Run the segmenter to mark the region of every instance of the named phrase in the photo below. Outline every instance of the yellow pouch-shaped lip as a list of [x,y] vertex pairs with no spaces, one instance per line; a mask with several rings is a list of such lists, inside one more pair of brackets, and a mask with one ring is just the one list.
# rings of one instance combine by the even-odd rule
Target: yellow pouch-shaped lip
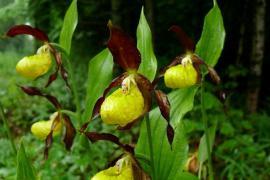
[[124,156],[123,158],[119,159],[116,163],[116,165],[105,170],[98,172],[95,176],[90,179],[93,180],[132,180],[134,179],[133,176],[132,162],[129,156]]
[[144,99],[141,92],[140,91],[137,86],[132,84],[129,90],[128,91],[124,91],[120,88],[115,91],[105,99],[105,100],[101,106],[100,112],[101,118],[105,124],[113,124],[122,126],[122,127],[130,123],[141,116],[144,111]]
[[165,85],[170,88],[184,88],[189,87],[196,84],[197,82],[198,74],[196,70],[193,66],[192,64],[188,64],[184,65],[181,64],[174,66],[166,70],[164,77]]
[[101,171],[94,176],[91,180],[133,180],[133,176],[132,167],[123,167],[121,171],[119,171],[119,168],[115,166],[113,167],[111,167],[105,170]]
[[47,73],[51,66],[51,56],[49,52],[46,52],[38,54],[31,56],[25,57],[18,62],[16,66],[16,71],[24,77],[31,79],[33,79],[33,80],[40,76],[45,74],[46,73]]
[[[55,114],[51,115],[50,120],[42,120],[34,123],[31,127],[31,132],[38,138],[42,140],[46,139],[46,138],[50,132],[51,131],[51,127],[54,119],[56,118],[57,114],[58,113],[53,113]],[[62,122],[60,121],[56,126],[53,132],[53,136],[60,134],[62,127]]]

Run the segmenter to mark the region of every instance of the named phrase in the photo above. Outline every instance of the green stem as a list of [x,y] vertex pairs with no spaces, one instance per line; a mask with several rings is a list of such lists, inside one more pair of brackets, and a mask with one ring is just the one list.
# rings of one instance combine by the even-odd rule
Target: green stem
[[205,109],[204,94],[204,90],[203,81],[204,81],[202,78],[201,89],[201,110],[202,118],[204,126],[204,131],[206,139],[207,152],[208,160],[208,168],[209,178],[210,180],[214,180],[214,176],[212,162],[211,152],[210,141],[208,126],[208,122],[207,115]]
[[149,113],[147,113],[145,117],[146,121],[147,130],[148,140],[150,154],[150,158],[152,171],[152,176],[153,180],[157,179],[155,177],[156,172],[155,174],[154,160],[153,147],[152,138],[151,131],[151,127],[149,117]]
[[8,139],[9,139],[15,155],[17,154],[17,150],[15,145],[13,137],[12,137],[10,129],[8,125],[7,120],[5,116],[3,108],[1,102],[0,104],[0,108],[1,110],[0,115],[1,113],[1,118],[3,121],[7,135]]
[[69,110],[61,109],[60,111],[65,114],[69,116],[71,116],[77,118],[77,113],[73,112]]
[[74,78],[74,71],[70,61],[69,58],[65,58],[67,59],[67,63],[69,70],[70,77],[71,83],[71,87],[74,97],[74,101],[76,108],[76,110],[77,118],[80,126],[82,124],[81,119],[81,106],[79,98],[78,91],[76,84],[76,80]]

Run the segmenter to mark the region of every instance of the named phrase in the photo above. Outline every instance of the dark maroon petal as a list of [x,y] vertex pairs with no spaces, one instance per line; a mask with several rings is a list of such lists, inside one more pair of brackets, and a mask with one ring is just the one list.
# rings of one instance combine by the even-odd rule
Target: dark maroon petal
[[155,90],[155,92],[157,103],[159,107],[161,113],[164,118],[167,122],[167,137],[170,144],[172,144],[174,136],[174,130],[172,126],[171,127],[169,120],[170,122],[170,104],[167,95],[160,90]]
[[58,73],[60,69],[61,76],[62,78],[65,82],[67,87],[70,89],[70,86],[68,82],[68,73],[65,69],[62,63],[62,58],[61,53],[56,50],[51,44],[48,44],[50,48],[50,50],[52,54],[54,57],[56,64],[56,68],[55,72],[52,73],[49,78],[45,86],[46,87],[48,87],[51,83],[57,79]]
[[41,96],[43,95],[41,91],[37,88],[35,87],[23,86],[19,86],[25,93],[31,96],[36,96],[34,95]]
[[61,109],[61,106],[59,102],[56,97],[52,96],[53,95],[44,94],[43,96],[47,98],[47,100],[49,100],[56,108],[57,109]]
[[50,148],[52,144],[53,140],[53,136],[51,135],[53,135],[53,131],[52,130],[46,138],[45,143],[44,155],[44,159],[48,159],[49,151]]
[[37,28],[34,28],[28,25],[18,25],[11,27],[6,34],[7,36],[12,37],[19,35],[25,34],[30,35],[31,35],[37,39],[41,41],[48,42],[49,40],[48,36],[41,30]]
[[181,44],[185,49],[185,50],[194,52],[195,46],[193,40],[185,33],[181,27],[174,25],[170,27],[169,30],[170,31],[174,32],[179,40]]
[[61,65],[60,70],[62,79],[65,81],[66,86],[70,89],[71,89],[71,88],[68,82],[68,73],[64,67],[65,66]]
[[51,83],[57,79],[58,74],[58,70],[57,70],[52,74],[50,75],[48,80],[45,86],[46,87],[48,87]]
[[56,118],[53,121],[50,132],[46,138],[45,142],[44,157],[46,159],[47,159],[49,154],[49,150],[51,147],[53,140],[53,132],[58,125],[60,122],[61,124],[61,121],[60,114],[58,113]]
[[152,98],[152,93],[154,89],[153,85],[152,84],[147,78],[140,74],[139,73],[136,77],[135,75],[135,80],[139,89],[142,94],[144,98],[144,113],[145,113],[149,112],[151,108]]
[[[192,58],[193,64],[196,65],[200,66],[203,65],[206,67],[213,82],[217,84],[221,83],[219,82],[221,81],[219,76],[215,70],[204,62],[199,56],[195,55],[193,55]],[[195,65],[194,67],[196,67]]]
[[84,132],[84,133],[88,138],[90,141],[94,143],[94,142],[102,140],[113,142],[115,144],[116,144],[122,148],[126,151],[132,154],[134,154],[134,148],[127,144],[122,144],[119,140],[119,138],[114,135],[107,133],[88,132]]
[[59,102],[56,97],[53,96],[48,94],[42,93],[41,90],[35,87],[23,86],[19,86],[23,91],[24,92],[29,95],[32,96],[39,96],[44,97],[50,102],[51,102],[56,109],[61,109],[61,106]]
[[193,53],[192,58],[193,63],[200,65],[204,65],[207,66],[207,65],[198,55],[194,54]]
[[70,149],[73,143],[76,133],[76,131],[70,119],[67,115],[63,115],[64,122],[66,131],[65,130],[65,135],[64,140],[65,146],[67,150],[71,150]]
[[161,112],[162,115],[168,122],[170,118],[170,104],[166,94],[164,93],[160,90],[155,90],[155,92],[157,103]]
[[193,67],[194,67],[197,73],[197,82],[196,80],[197,84],[200,84],[202,81],[202,73],[201,75],[200,65],[199,64],[193,63]]
[[220,79],[219,75],[217,73],[212,67],[208,66],[208,71],[213,82],[217,84],[219,84],[221,80]]
[[141,60],[140,53],[136,46],[136,45],[133,39],[125,33],[119,28],[113,25],[109,21],[108,25],[110,30],[110,38],[107,45],[112,54],[114,58],[114,62],[121,66],[124,70],[137,70],[140,64]]
[[88,121],[82,125],[81,130],[80,128],[80,132],[84,132],[85,130],[88,126],[91,120],[95,117],[99,115],[100,110],[101,106],[104,101],[106,96],[110,91],[111,89],[115,87],[120,86],[125,77],[127,77],[127,74],[125,73],[115,78],[110,84],[104,91],[102,96],[97,100],[94,106],[91,117],[89,117]]
[[171,146],[173,141],[174,137],[174,133],[175,135],[173,127],[168,123],[167,126],[167,137],[170,144]]

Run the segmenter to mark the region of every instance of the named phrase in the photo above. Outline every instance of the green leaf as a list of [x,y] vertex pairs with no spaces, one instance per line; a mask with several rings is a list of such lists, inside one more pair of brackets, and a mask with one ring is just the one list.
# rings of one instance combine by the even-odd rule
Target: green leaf
[[87,120],[91,115],[94,106],[97,100],[102,94],[106,87],[108,86],[112,79],[113,65],[113,58],[109,50],[106,48],[90,60],[89,65],[88,73],[87,88],[86,100],[85,109],[83,116],[83,120]]
[[222,15],[218,5],[215,0],[214,1],[214,5],[213,7],[206,16],[204,20],[203,31],[200,39],[196,46],[196,50],[195,52],[209,65],[213,67],[217,63],[218,59],[220,56],[223,48],[225,37],[225,30],[224,28]]
[[[184,125],[181,120],[185,114],[193,108],[193,103],[195,94],[197,90],[197,87],[192,87],[190,88],[180,89],[173,92],[169,94],[169,98],[171,105],[171,121],[174,125],[176,132],[172,148],[172,151],[167,139],[166,134],[166,122],[161,115],[159,110],[160,109],[156,108],[150,112],[150,118],[152,135],[153,149],[154,158],[155,176],[161,179],[178,179],[179,173],[183,168],[188,156],[188,145],[187,141],[185,137],[185,130]],[[147,139],[147,130],[145,120],[142,123],[140,132],[140,136],[135,150],[137,156],[144,157],[146,159],[150,159],[149,146]],[[141,160],[140,163],[150,175],[151,169],[149,165],[146,161]]]
[[[201,164],[202,164],[208,159],[207,148],[206,138],[205,134],[204,134],[201,139],[200,141],[198,155],[198,159],[200,163]],[[216,125],[212,126],[208,129],[209,135],[209,139],[210,149],[211,153],[213,148],[215,138],[216,126]]]
[[[185,113],[189,111],[193,108],[193,101],[197,88],[192,86],[191,88],[181,89],[175,91],[169,94],[169,99],[171,103],[171,120],[176,128],[176,132],[173,143],[172,149],[167,139],[166,132],[166,122],[163,118],[158,108],[156,108],[150,112],[150,117],[149,115],[151,126],[153,147],[154,161],[155,172],[156,174],[155,176],[165,180],[175,179],[176,176],[183,167],[188,155],[188,146],[187,141],[185,137],[185,130],[184,125],[181,120]],[[140,136],[136,148],[136,155],[150,159],[149,149],[149,145],[147,139],[147,130],[145,120],[142,123],[140,132]],[[141,164],[145,169],[148,173],[151,172],[150,166],[144,162],[146,161],[140,161]]]
[[176,180],[199,180],[199,178],[192,174],[188,172],[180,172],[182,173],[178,173],[178,175],[173,179]]
[[[188,146],[187,141],[185,137],[184,127],[182,123],[179,123],[176,130],[173,144],[172,145],[172,151],[170,145],[167,139],[166,132],[167,123],[160,114],[159,110],[160,109],[156,108],[149,113],[150,125],[152,133],[153,151],[153,155],[155,171],[155,177],[158,177],[158,179],[172,179],[182,168],[187,158],[188,152]],[[143,157],[146,159],[150,159],[149,149],[149,145],[147,139],[146,121],[144,120],[141,125],[140,136],[135,150],[136,156]],[[140,158],[139,160],[141,165],[145,171],[152,175],[151,169],[148,163]]]
[[65,49],[68,54],[70,54],[71,45],[72,37],[77,25],[78,21],[77,3],[77,0],[73,0],[65,15],[63,24],[62,29],[60,35],[60,45]]
[[154,80],[157,68],[157,61],[154,53],[152,41],[152,36],[150,28],[144,15],[144,10],[142,7],[139,23],[137,29],[137,46],[141,54],[142,61],[141,62],[139,69],[139,73],[140,73],[147,77],[150,81]]
[[31,162],[30,161],[27,156],[25,150],[23,143],[22,141],[17,155],[17,180],[36,180],[37,178],[36,174]]
[[193,107],[194,97],[196,93],[198,88],[196,87],[191,87],[189,88],[179,89],[172,92],[168,95],[170,103],[171,103],[171,122],[175,124],[178,124],[187,112],[189,112]]

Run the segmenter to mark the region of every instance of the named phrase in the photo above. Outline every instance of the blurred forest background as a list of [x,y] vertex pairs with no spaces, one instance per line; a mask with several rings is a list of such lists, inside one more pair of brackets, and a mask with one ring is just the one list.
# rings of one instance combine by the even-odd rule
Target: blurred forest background
[[[224,50],[216,69],[222,79],[222,83],[218,88],[208,83],[209,89],[209,119],[218,122],[218,127],[214,152],[214,168],[219,177],[227,179],[251,179],[255,177],[261,179],[270,179],[270,88],[269,83],[270,51],[267,50],[270,45],[270,5],[264,0],[218,0],[223,15],[226,32],[226,38]],[[136,37],[136,30],[141,8],[144,5],[147,18],[152,30],[156,55],[160,67],[169,63],[175,56],[184,52],[174,34],[168,31],[170,25],[180,25],[196,43],[201,34],[204,16],[212,6],[212,0],[125,0],[78,0],[79,23],[74,36],[72,50],[72,58],[76,73],[76,78],[81,90],[80,97],[84,99],[84,90],[87,74],[88,60],[105,47],[109,34],[106,24],[110,19],[134,37]],[[108,160],[112,160],[110,156],[113,151],[106,147],[113,145],[102,143],[92,148],[77,147],[73,154],[67,154],[62,146],[55,144],[52,150],[54,156],[49,158],[47,162],[40,163],[43,143],[35,139],[29,132],[31,124],[37,120],[46,119],[53,109],[47,102],[36,98],[29,98],[20,91],[16,85],[30,83],[17,75],[15,68],[16,64],[22,57],[34,53],[40,44],[28,36],[22,36],[11,39],[0,38],[0,101],[8,118],[12,133],[19,140],[23,135],[27,151],[35,162],[35,166],[42,170],[42,180],[53,176],[62,179],[82,179],[105,167]],[[0,31],[1,37],[13,24],[29,24],[47,32],[51,41],[58,42],[64,14],[70,3],[70,0],[0,0]],[[12,179],[15,171],[13,155],[1,121],[0,122],[0,179]],[[202,126],[199,121],[199,108],[195,106],[194,110],[186,118],[187,127],[189,127],[189,136],[191,144],[195,144],[202,130]],[[73,108],[72,103],[63,83],[58,81],[49,89],[52,93],[57,95],[66,107]],[[221,88],[226,92],[227,98],[223,106],[216,95]],[[97,124],[95,128],[102,130],[109,128]],[[129,139],[134,137],[131,135],[123,138]]]

